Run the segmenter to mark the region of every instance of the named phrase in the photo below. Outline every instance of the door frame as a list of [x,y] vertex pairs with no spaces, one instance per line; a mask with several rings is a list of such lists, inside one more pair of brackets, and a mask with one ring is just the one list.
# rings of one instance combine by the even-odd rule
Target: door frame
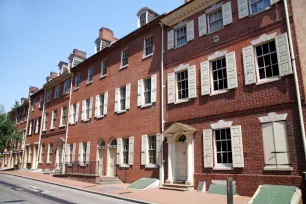
[[[97,144],[97,148],[96,157],[97,163],[96,174],[100,176],[106,175],[105,174],[104,168],[105,156],[105,143],[104,139],[100,139]],[[104,152],[103,153],[103,159],[102,166],[101,169],[102,167],[102,172],[101,174],[100,163],[100,151]]]
[[[107,151],[107,176],[110,176],[110,162],[111,154],[111,150],[115,149],[117,153],[117,140],[114,138],[110,138],[112,139],[109,139]],[[116,176],[116,163],[115,161],[114,174],[113,176]],[[116,143],[116,145],[112,144],[113,142],[114,140]],[[115,155],[115,159],[116,161],[116,157]]]
[[175,167],[176,171],[174,181],[186,181],[187,179],[187,170],[188,166],[187,159],[187,144],[184,140],[183,145],[184,143],[185,159],[185,164],[184,169],[185,167],[184,174],[185,174],[183,179],[178,175],[179,173],[179,161],[180,159],[178,155],[179,154],[178,149],[179,151],[179,145],[183,143],[181,142],[176,142],[176,153],[177,157],[176,155]]

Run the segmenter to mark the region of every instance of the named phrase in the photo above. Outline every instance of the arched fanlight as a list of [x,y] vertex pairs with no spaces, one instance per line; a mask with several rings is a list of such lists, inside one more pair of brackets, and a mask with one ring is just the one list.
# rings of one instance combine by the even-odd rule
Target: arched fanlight
[[184,143],[186,141],[186,137],[187,136],[183,135],[179,138],[178,142],[180,142]]
[[114,138],[111,143],[111,146],[117,146],[117,142]]
[[105,146],[105,141],[103,141],[105,140],[101,141],[99,146],[100,148],[104,148]]

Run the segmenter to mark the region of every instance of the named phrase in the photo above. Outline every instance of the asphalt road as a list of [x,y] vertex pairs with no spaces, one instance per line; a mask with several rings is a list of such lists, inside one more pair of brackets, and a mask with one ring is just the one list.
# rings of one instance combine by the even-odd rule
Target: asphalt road
[[102,204],[132,204],[132,202],[125,201],[85,192],[63,187],[23,178],[7,175],[0,174],[0,203],[10,203],[14,204],[18,203],[27,204],[52,204],[56,203],[67,204],[77,203],[82,204],[93,204],[97,203]]

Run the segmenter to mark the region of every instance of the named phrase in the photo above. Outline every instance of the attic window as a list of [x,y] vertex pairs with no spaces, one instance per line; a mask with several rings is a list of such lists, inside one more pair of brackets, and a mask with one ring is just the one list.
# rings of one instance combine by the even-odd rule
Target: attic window
[[96,52],[102,51],[101,50],[101,40],[100,40],[96,42]]
[[81,61],[77,59],[73,59],[73,63],[72,67],[74,67],[81,63],[83,61]]
[[140,27],[144,26],[145,24],[146,26],[147,20],[147,11],[144,11],[144,12],[140,14],[139,19]]

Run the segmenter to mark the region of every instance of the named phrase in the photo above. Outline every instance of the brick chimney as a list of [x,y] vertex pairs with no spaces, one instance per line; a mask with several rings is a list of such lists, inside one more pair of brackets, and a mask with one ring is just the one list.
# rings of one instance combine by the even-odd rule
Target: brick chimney
[[58,75],[60,75],[64,73],[66,71],[68,71],[68,63],[61,61],[60,61],[58,65],[59,69],[58,70]]
[[102,27],[99,31],[99,37],[95,40],[96,52],[96,53],[102,50],[111,45],[111,43],[117,41],[118,39],[114,37],[114,32],[108,28]]
[[86,52],[82,51],[78,49],[74,49],[73,51],[73,55],[78,57],[86,59]]
[[82,62],[86,59],[86,52],[82,51],[78,49],[74,49],[72,53],[73,54],[70,54],[69,58],[68,56],[69,62],[68,67],[71,68],[77,65]]
[[192,0],[184,0],[185,3],[187,3]]
[[32,86],[30,86],[29,91],[30,94],[32,94],[38,91],[39,89],[39,88]]
[[50,72],[50,75],[46,78],[47,84],[49,82],[58,76],[58,73],[56,72]]

